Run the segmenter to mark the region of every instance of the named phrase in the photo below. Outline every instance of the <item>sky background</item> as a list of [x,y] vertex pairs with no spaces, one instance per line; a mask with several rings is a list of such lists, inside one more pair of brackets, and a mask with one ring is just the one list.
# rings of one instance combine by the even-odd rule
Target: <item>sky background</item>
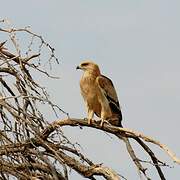
[[[51,1],[47,0],[19,0],[17,1],[7,0],[1,2],[1,7],[0,18],[7,18],[17,27],[31,26],[34,32],[42,35],[56,50],[56,54],[60,60],[60,64],[55,70],[56,74],[62,79],[54,81],[42,82],[48,89],[51,95],[51,98],[73,117],[80,118],[84,118],[86,114],[83,100],[80,94],[79,85],[79,80],[82,72],[75,70],[76,66],[84,59],[90,59],[99,64],[102,73],[112,79],[117,91],[121,106],[123,115],[123,126],[139,131],[156,139],[167,145],[180,157],[180,109],[180,83],[179,79],[180,75],[180,0],[135,0],[55,0]],[[139,179],[135,166],[127,154],[124,144],[114,137],[110,138],[107,134],[101,132],[90,128],[83,128],[83,130],[67,127],[65,132],[73,142],[78,142],[82,145],[84,153],[97,164],[102,162],[107,166],[111,167],[130,180]],[[180,176],[179,166],[172,163],[169,157],[155,146],[151,146],[159,158],[175,167],[173,168],[162,168],[168,180],[172,179],[177,180]],[[134,145],[138,154],[141,159],[145,160],[147,156],[141,150],[138,146]],[[73,172],[70,179],[75,180],[84,179]],[[154,180],[158,179],[156,172],[153,167],[150,173]]]

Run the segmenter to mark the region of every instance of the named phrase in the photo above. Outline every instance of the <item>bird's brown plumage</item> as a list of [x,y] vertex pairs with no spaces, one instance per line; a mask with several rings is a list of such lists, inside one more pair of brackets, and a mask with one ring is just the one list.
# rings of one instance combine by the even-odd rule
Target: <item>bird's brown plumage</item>
[[116,126],[121,126],[122,115],[121,112],[117,95],[114,87],[112,81],[108,78],[102,75],[101,74],[98,65],[91,61],[84,61],[76,68],[84,71],[84,72],[80,81],[80,85],[81,93],[83,97],[87,107],[88,117],[88,123],[90,124],[92,119],[94,115],[94,113],[99,117],[100,117],[102,121],[101,125],[102,125],[104,120],[105,120]]

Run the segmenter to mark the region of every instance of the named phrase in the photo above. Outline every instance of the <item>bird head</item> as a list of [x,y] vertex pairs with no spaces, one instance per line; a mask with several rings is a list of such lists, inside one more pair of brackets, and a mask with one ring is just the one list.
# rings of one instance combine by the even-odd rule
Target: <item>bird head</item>
[[82,61],[84,62],[80,63],[81,64],[77,66],[76,69],[80,69],[84,71],[85,72],[89,72],[90,73],[99,75],[100,73],[100,71],[98,65],[91,61]]

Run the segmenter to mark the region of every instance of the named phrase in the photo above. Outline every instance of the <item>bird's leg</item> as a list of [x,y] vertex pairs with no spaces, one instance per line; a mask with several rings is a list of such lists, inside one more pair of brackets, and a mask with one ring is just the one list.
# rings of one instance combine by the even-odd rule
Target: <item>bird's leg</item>
[[104,123],[104,119],[101,119],[100,127],[102,128]]
[[105,119],[106,119],[105,116],[105,112],[104,114],[105,110],[102,106],[101,115],[101,121],[100,126],[102,129]]
[[101,129],[103,126],[105,117],[104,116],[104,110],[101,110],[101,121],[100,125]]
[[88,124],[90,125],[92,121],[94,115],[94,111],[90,109],[88,111]]

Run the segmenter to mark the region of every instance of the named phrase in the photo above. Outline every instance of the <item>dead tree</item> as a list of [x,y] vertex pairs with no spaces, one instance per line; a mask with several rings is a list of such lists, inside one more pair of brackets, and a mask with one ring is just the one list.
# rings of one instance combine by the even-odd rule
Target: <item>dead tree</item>
[[[147,162],[155,167],[159,175],[160,179],[165,180],[166,179],[161,169],[161,166],[167,166],[164,162],[160,161],[146,143],[147,142],[158,146],[170,156],[174,162],[180,164],[180,160],[175,155],[168,147],[153,139],[142,134],[129,129],[116,127],[109,124],[105,124],[102,129],[99,122],[93,121],[92,125],[88,125],[87,121],[83,119],[78,119],[70,118],[59,106],[50,101],[49,96],[45,88],[41,86],[41,83],[37,80],[39,76],[47,76],[49,79],[58,77],[53,77],[43,65],[48,63],[51,69],[54,64],[58,64],[59,62],[55,55],[55,50],[50,44],[45,41],[43,37],[32,32],[28,27],[19,29],[8,27],[5,20],[0,20],[0,33],[3,34],[6,41],[0,43],[0,81],[1,85],[0,98],[0,179],[9,179],[13,178],[18,179],[52,179],[59,180],[57,179],[69,180],[69,169],[72,169],[84,177],[94,180],[98,175],[110,180],[126,179],[110,168],[99,164],[94,163],[81,153],[80,149],[65,136],[61,127],[65,126],[78,127],[82,127],[86,126],[91,128],[95,128],[105,132],[110,133],[117,137],[125,143],[127,151],[135,164],[140,174],[147,179],[151,179],[147,175],[148,169],[143,167],[143,162],[136,155],[130,142],[131,139],[137,142],[152,160]],[[56,114],[61,113],[66,114],[68,118],[62,119],[56,119],[50,124],[39,107],[45,104]],[[19,34],[23,36],[23,43],[27,43],[27,46],[21,47],[21,42],[18,38]],[[45,54],[42,53],[45,48]]]

